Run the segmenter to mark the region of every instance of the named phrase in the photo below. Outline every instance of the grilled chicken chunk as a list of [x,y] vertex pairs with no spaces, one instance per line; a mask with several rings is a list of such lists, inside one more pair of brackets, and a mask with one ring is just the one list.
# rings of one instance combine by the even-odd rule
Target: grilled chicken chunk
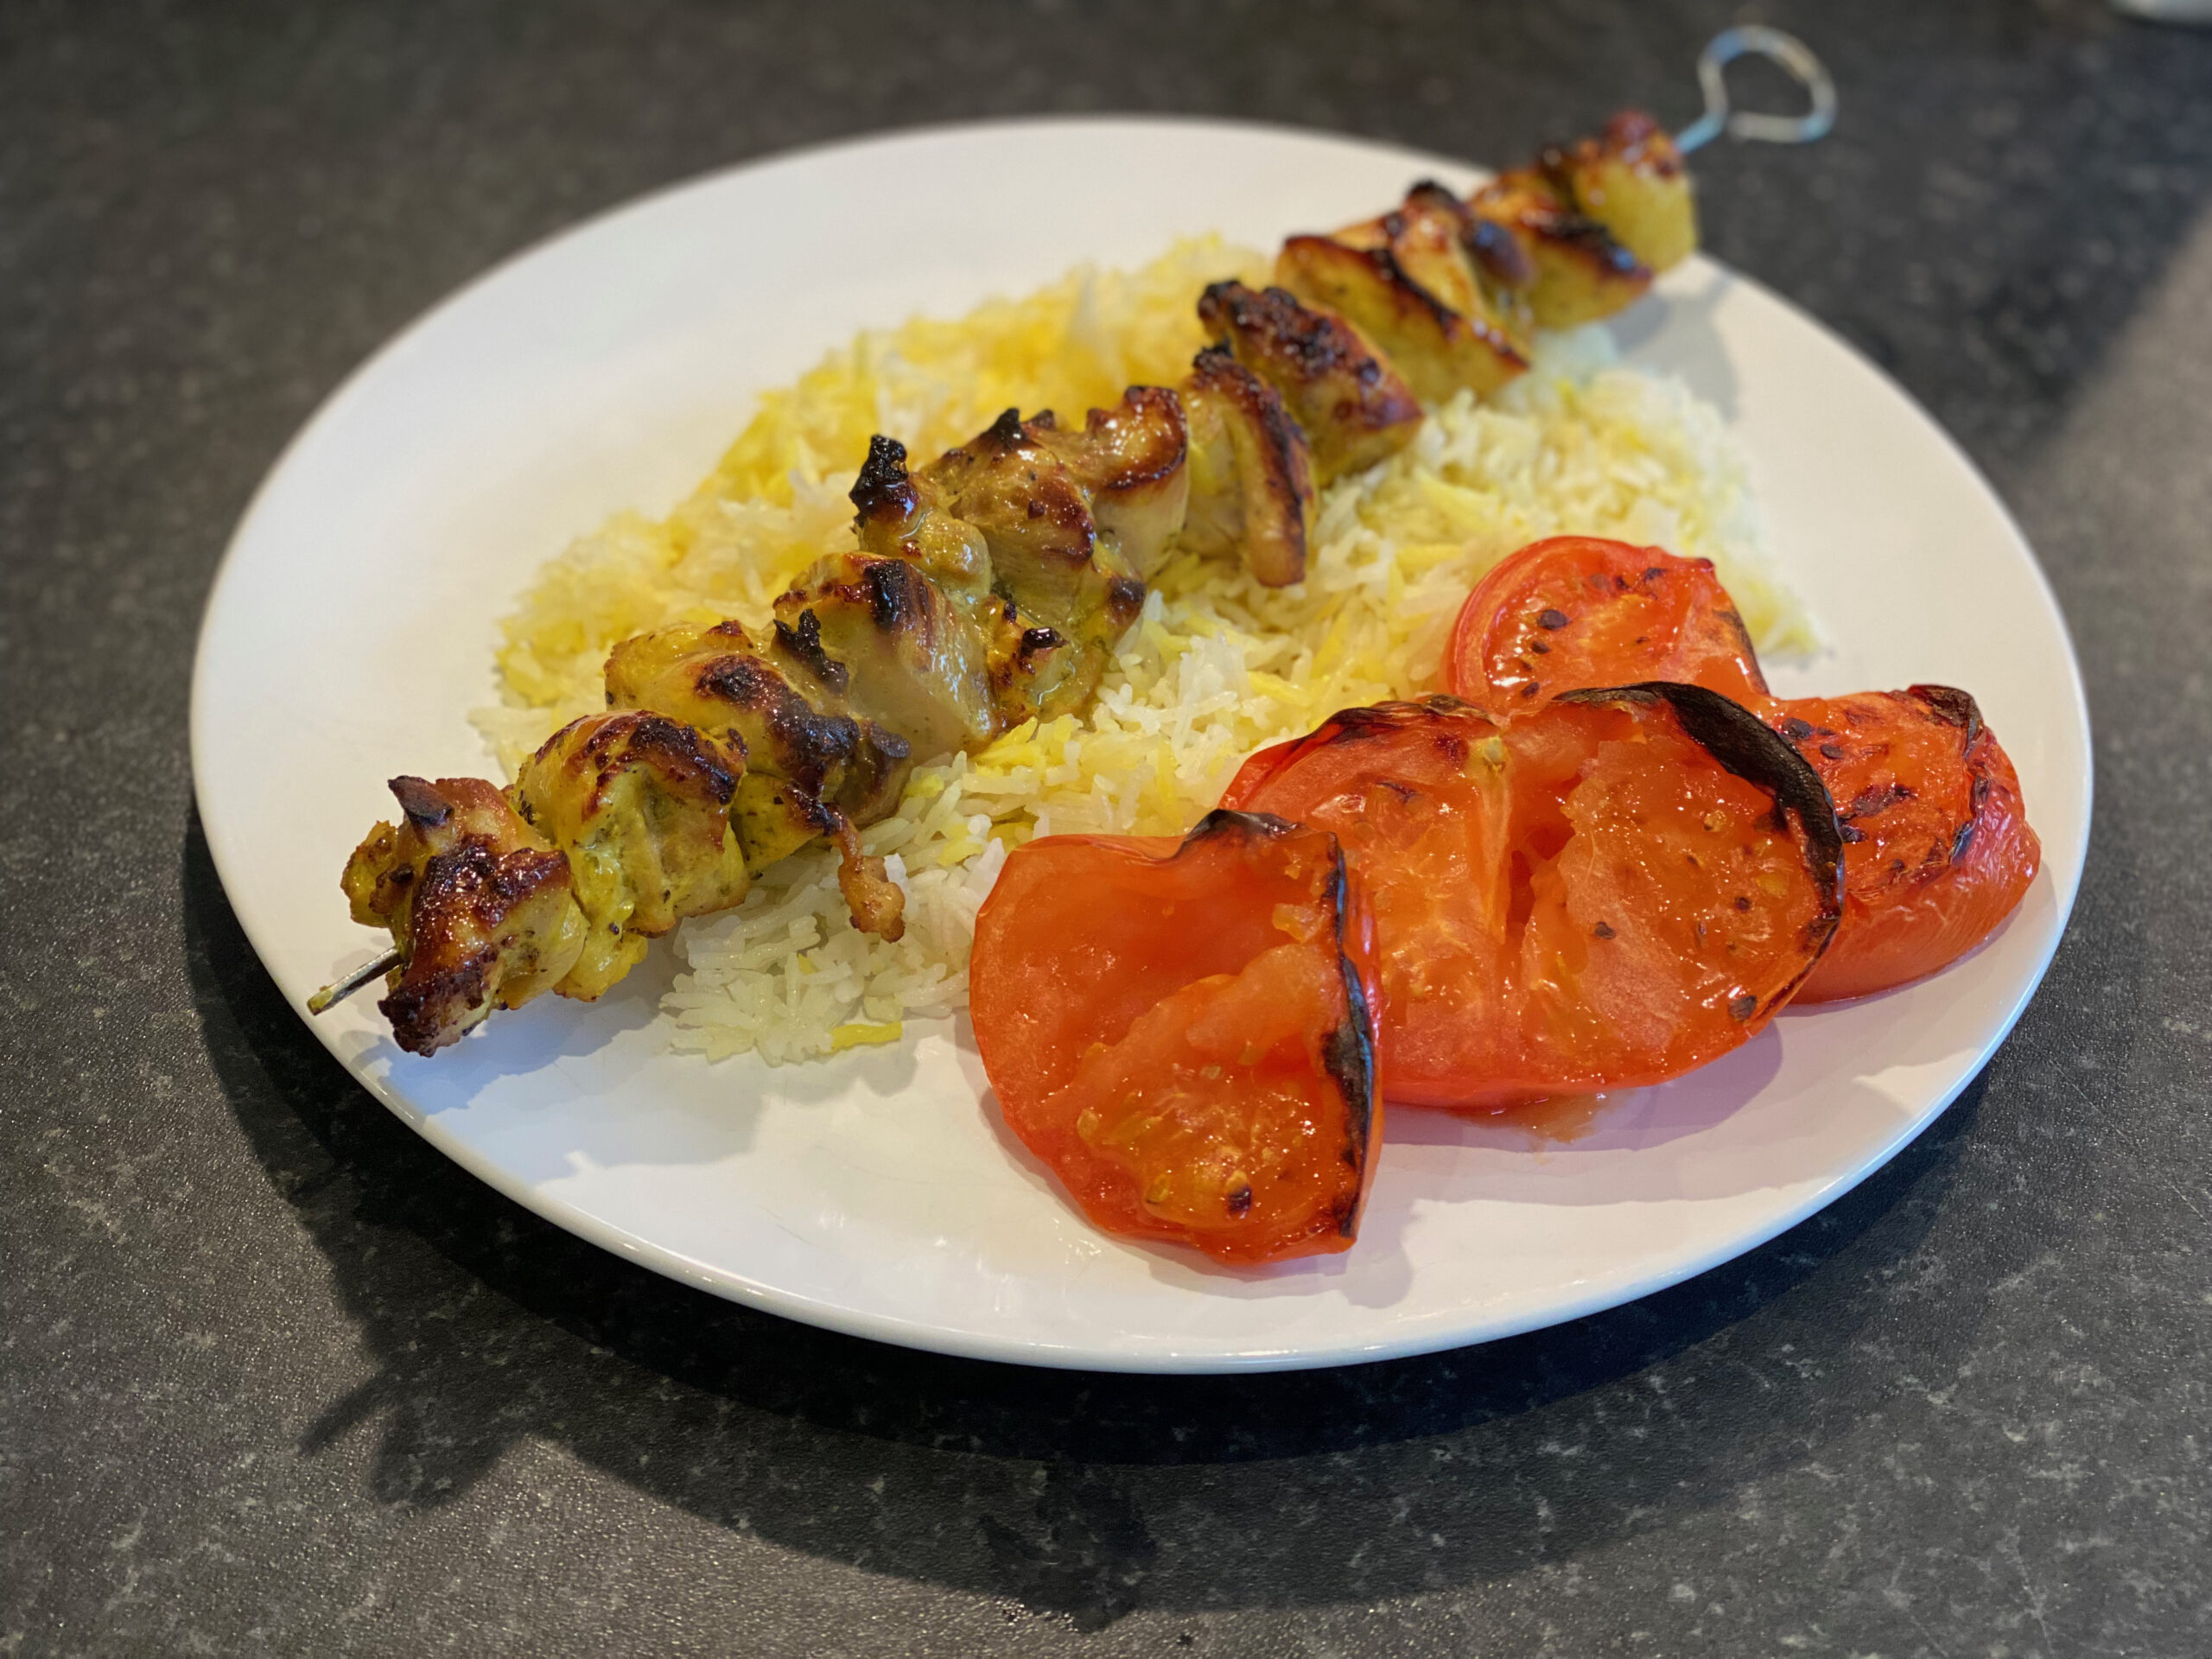
[[984,640],[945,592],[913,563],[862,553],[840,553],[820,559],[774,604],[779,657],[798,666],[816,702],[875,722],[905,739],[916,760],[928,760],[957,749],[979,749],[996,734],[997,724],[986,670]]
[[1456,225],[1460,241],[1493,305],[1500,308],[1510,327],[1534,327],[1534,319],[1528,315],[1526,295],[1536,282],[1538,272],[1530,255],[1506,225],[1475,214],[1471,205],[1434,181],[1419,181],[1410,188],[1408,199],[1448,215]]
[[1330,311],[1302,305],[1289,291],[1276,286],[1256,292],[1233,280],[1209,285],[1198,302],[1200,321],[1238,363],[1273,387],[1307,439],[1314,485],[1324,488],[1339,476],[1373,466],[1409,442],[1421,419],[1421,407],[1406,382],[1347,320]]
[[713,912],[737,905],[747,892],[748,874],[729,811],[745,763],[702,733],[657,714],[632,711],[585,716],[557,732],[522,768],[511,795],[520,815],[567,855],[574,893],[591,926],[582,953],[555,988],[563,995],[594,1001],[643,958],[650,938],[666,933],[683,917]]
[[787,780],[749,771],[739,777],[729,817],[749,875],[756,875],[816,839],[833,836],[844,817]]
[[1084,483],[1044,439],[1058,435],[1049,423],[1024,423],[1011,408],[983,434],[939,457],[922,474],[950,512],[982,533],[989,550],[995,591],[1014,602],[1017,614],[1006,621],[1032,639],[1037,676],[1051,683],[1037,699],[1037,713],[1046,717],[1081,708],[1094,690],[1116,645],[1142,606],[1146,588],[1112,536],[1102,534]]
[[1062,688],[1084,658],[1067,638],[1023,610],[1009,594],[999,590],[987,540],[980,530],[951,513],[943,502],[946,486],[936,477],[911,474],[904,445],[879,434],[850,494],[856,508],[855,534],[864,551],[908,561],[928,575],[967,620],[982,645],[986,683],[998,730],[1008,729],[1028,719],[1067,707],[1072,694]]
[[1398,208],[1381,218],[1338,232],[1337,238],[1359,245],[1388,245],[1402,267],[1426,291],[1468,321],[1478,337],[1500,341],[1511,356],[1501,361],[1497,372],[1508,379],[1523,370],[1533,345],[1529,307],[1510,282],[1500,282],[1493,272],[1502,265],[1497,244],[1511,240],[1497,228],[1476,219],[1465,203],[1431,180],[1415,182]]
[[[1434,181],[1419,181],[1410,188],[1401,213],[1409,227],[1395,238],[1402,260],[1424,284],[1451,303],[1471,302],[1483,308],[1478,314],[1499,328],[1523,359],[1533,355],[1535,318],[1526,293],[1536,279],[1535,267],[1513,236],[1499,225],[1477,216],[1467,203]],[[1446,259],[1440,250],[1447,242],[1458,257]]]
[[1581,213],[1601,224],[1623,248],[1653,271],[1666,271],[1697,248],[1698,234],[1694,192],[1686,165],[1672,138],[1646,113],[1626,110],[1611,118],[1601,134],[1566,147],[1548,147],[1540,155],[1539,166],[1555,190]]
[[1640,297],[1652,282],[1652,270],[1615,240],[1605,226],[1579,211],[1539,168],[1524,168],[1506,173],[1478,191],[1466,205],[1476,219],[1496,226],[1511,234],[1532,275],[1522,292],[1536,327],[1568,328],[1609,315]]
[[756,874],[820,835],[837,840],[849,875],[862,882],[870,875],[891,890],[854,911],[855,925],[892,940],[901,936],[899,890],[885,880],[881,859],[863,859],[851,828],[887,817],[896,809],[914,761],[906,740],[872,720],[819,710],[760,652],[741,625],[729,621],[709,626],[684,624],[636,637],[616,646],[607,664],[607,698],[613,707],[651,709],[697,728],[744,756],[745,772],[734,794],[731,820],[747,872]]
[[1419,201],[1332,237],[1297,236],[1287,241],[1276,264],[1280,282],[1301,299],[1341,311],[1385,352],[1419,397],[1427,402],[1444,402],[1463,388],[1487,397],[1527,368],[1527,358],[1484,298],[1452,218]]
[[902,738],[874,721],[817,709],[739,624],[730,620],[709,626],[685,623],[638,636],[617,645],[607,660],[606,679],[610,708],[649,709],[695,727],[742,754],[747,772],[785,780],[823,805],[836,808],[858,824],[873,823],[894,810],[912,766],[912,748]]
[[923,571],[979,627],[987,626],[1002,607],[993,589],[994,573],[988,541],[981,531],[954,515],[946,506],[937,482],[912,474],[906,446],[896,440],[879,434],[871,438],[868,454],[849,495],[856,510],[853,526],[861,550],[880,557],[903,559]]
[[496,1007],[516,1007],[556,984],[573,969],[585,948],[591,925],[575,899],[569,861],[518,816],[499,790],[482,779],[400,777],[390,783],[403,813],[399,824],[378,823],[348,861],[340,881],[357,923],[388,928],[405,960],[387,979],[388,994],[379,1003],[402,1049],[425,1056],[457,1040]]
[[1316,501],[1305,439],[1274,389],[1220,347],[1200,352],[1183,387],[1190,437],[1190,498],[1180,543],[1202,556],[1233,556],[1241,549],[1248,569],[1263,585],[1283,586],[1302,581]]
[[1031,719],[1047,720],[1083,702],[1073,686],[1078,674],[1087,672],[1090,657],[1055,630],[1025,616],[1011,599],[1004,600],[988,639],[987,667],[992,698],[1003,729],[1011,729]]
[[1028,429],[1038,442],[1058,457],[1086,493],[1101,535],[1113,539],[1122,559],[1141,580],[1148,581],[1165,558],[1184,521],[1188,488],[1186,425],[1182,403],[1174,392],[1159,387],[1132,386],[1113,410],[1091,410],[1081,432],[1060,430],[1048,410],[1028,422]]
[[904,891],[888,876],[885,858],[864,855],[856,831],[849,822],[839,817],[831,834],[840,855],[838,886],[856,928],[895,944],[904,935]]

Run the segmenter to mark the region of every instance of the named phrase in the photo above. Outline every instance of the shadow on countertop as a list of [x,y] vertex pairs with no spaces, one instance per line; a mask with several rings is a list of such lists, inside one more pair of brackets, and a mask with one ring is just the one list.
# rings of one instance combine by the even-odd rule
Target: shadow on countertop
[[[1380,1599],[1569,1560],[1685,1509],[1715,1505],[1840,1429],[1831,1414],[1875,1390],[1828,1382],[1869,1364],[1870,1286],[1909,1279],[1981,1098],[1980,1079],[1916,1142],[1850,1196],[1764,1248],[1656,1297],[1541,1332],[1441,1356],[1319,1372],[1181,1379],[1034,1370],[904,1351],[792,1324],[677,1285],[579,1240],[486,1188],[377,1104],[306,1033],[264,973],[229,909],[195,820],[183,852],[193,984],[209,1051],[257,1157],[327,1257],[336,1291],[378,1370],[320,1414],[299,1443],[308,1458],[356,1432],[378,1435],[371,1481],[379,1500],[427,1509],[460,1499],[517,1439],[536,1436],[706,1520],[866,1569],[1000,1596],[1095,1630],[1139,1605],[1192,1609]],[[1969,1347],[1974,1326],[1951,1310],[1945,1344]]]

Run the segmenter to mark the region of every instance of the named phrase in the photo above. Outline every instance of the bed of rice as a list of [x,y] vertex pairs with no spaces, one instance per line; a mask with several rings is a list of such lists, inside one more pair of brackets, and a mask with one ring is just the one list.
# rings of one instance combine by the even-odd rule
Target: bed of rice
[[[1618,365],[1603,325],[1544,339],[1534,370],[1491,404],[1461,399],[1433,412],[1406,452],[1325,493],[1306,582],[1270,591],[1230,566],[1177,557],[1161,573],[1089,714],[1012,730],[984,751],[919,767],[898,814],[862,834],[907,893],[906,938],[889,944],[850,927],[826,849],[810,849],[768,870],[738,910],[684,924],[677,943],[688,965],[665,999],[677,1046],[718,1058],[747,1051],[782,1064],[901,1036],[906,1020],[948,1014],[963,1005],[972,920],[1010,849],[1039,834],[1071,831],[1181,832],[1213,804],[1238,762],[1255,747],[1308,730],[1336,709],[1436,690],[1446,633],[1471,582],[1497,559],[1534,537],[1566,531],[1608,536],[1713,559],[1763,649],[1787,653],[1810,646],[1809,623],[1771,567],[1743,462],[1715,411],[1673,380]],[[1174,384],[1202,342],[1192,303],[1204,283],[1230,275],[1264,279],[1261,255],[1198,240],[1133,273],[1078,271],[1025,300],[990,302],[965,319],[865,334],[788,388],[773,391],[706,482],[664,520],[621,515],[550,563],[502,628],[501,703],[474,716],[509,772],[560,724],[603,705],[601,670],[609,647],[629,634],[677,620],[734,617],[764,626],[772,600],[820,552],[852,544],[846,491],[872,432],[890,432],[924,458],[964,439],[1008,404],[1077,414],[1135,382]]]

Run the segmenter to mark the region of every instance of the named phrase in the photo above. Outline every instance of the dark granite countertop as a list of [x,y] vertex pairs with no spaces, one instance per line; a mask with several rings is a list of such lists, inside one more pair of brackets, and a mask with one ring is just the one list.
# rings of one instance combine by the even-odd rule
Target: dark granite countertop
[[384,337],[485,264],[584,213],[696,171],[817,138],[955,116],[1047,110],[1208,111],[1371,133],[1474,157],[1510,157],[1633,99],[1687,119],[1695,48],[1732,14],[1720,0],[1576,0],[1483,12],[1414,1],[1164,7],[615,4],[21,4],[0,8],[0,1654],[470,1650],[903,1654],[2179,1656],[2212,1652],[2211,865],[2201,858],[2212,792],[2212,35],[2132,24],[2081,0],[1771,8],[1834,63],[1845,120],[1813,151],[1715,149],[1700,157],[1710,245],[1869,351],[1954,430],[2017,510],[2061,594],[2086,667],[2097,734],[2098,811],[2081,902],[2046,985],[1989,1070],[1922,1140],[1847,1200],[1751,1256],[1637,1306],[1493,1347],[1359,1370],[1251,1380],[1151,1380],[1025,1372],[881,1350],[741,1311],[639,1271],[512,1207],[443,1160],[350,1084],[273,993],[226,906],[193,814],[184,715],[197,612],[231,526],[289,433]]

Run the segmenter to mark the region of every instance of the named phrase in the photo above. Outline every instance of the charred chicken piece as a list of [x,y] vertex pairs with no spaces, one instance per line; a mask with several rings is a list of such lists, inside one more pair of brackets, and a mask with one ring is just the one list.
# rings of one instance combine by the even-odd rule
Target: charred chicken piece
[[1421,181],[1412,186],[1407,199],[1449,215],[1456,225],[1461,242],[1489,298],[1506,314],[1509,324],[1533,326],[1534,319],[1528,315],[1525,296],[1536,282],[1538,274],[1532,258],[1512,232],[1503,224],[1475,214],[1471,206],[1435,181]]
[[937,483],[911,473],[906,448],[896,440],[879,434],[871,439],[868,454],[849,495],[856,510],[854,528],[861,551],[880,557],[901,559],[914,565],[932,581],[979,626],[1001,608],[993,591],[994,572],[988,543],[981,531],[954,515],[947,507]]
[[701,732],[658,714],[632,711],[585,716],[555,734],[521,769],[511,798],[523,817],[567,854],[575,896],[591,927],[581,955],[555,988],[563,995],[594,1001],[642,959],[651,938],[668,932],[681,918],[730,908],[744,899],[749,877],[729,812],[744,763]]
[[1441,213],[1421,207],[1400,210],[1332,237],[1298,236],[1287,239],[1277,260],[1277,274],[1281,284],[1303,299],[1341,311],[1383,350],[1423,401],[1441,403],[1463,389],[1487,397],[1526,369],[1528,360],[1483,298],[1454,226]]
[[1693,187],[1683,158],[1669,136],[1646,113],[1625,110],[1611,118],[1600,134],[1565,147],[1551,146],[1541,152],[1538,165],[1556,192],[1585,215],[1602,225],[1619,245],[1654,272],[1663,272],[1696,250],[1698,230]]
[[636,636],[617,645],[607,660],[606,679],[610,708],[648,709],[695,727],[743,757],[747,772],[786,781],[818,803],[836,808],[857,823],[872,823],[893,812],[912,766],[912,749],[903,738],[874,721],[817,709],[737,622],[705,626],[686,623]]
[[518,815],[499,789],[482,779],[402,777],[389,785],[403,812],[399,824],[379,823],[350,857],[340,881],[357,923],[388,928],[404,960],[387,978],[388,995],[378,1003],[400,1047],[425,1056],[457,1040],[497,1007],[516,1007],[555,986],[575,967],[591,928],[575,895],[569,861]]
[[1184,521],[1188,488],[1186,425],[1182,403],[1174,392],[1159,387],[1132,386],[1113,410],[1091,410],[1081,432],[1060,430],[1048,410],[1027,423],[1034,440],[1059,458],[1087,494],[1100,534],[1115,541],[1122,557],[1140,579],[1148,581],[1165,558]]
[[1201,556],[1233,556],[1241,549],[1249,571],[1262,584],[1282,587],[1302,580],[1316,502],[1305,439],[1274,389],[1221,347],[1198,353],[1184,388],[1191,443],[1191,494],[1180,543]]
[[1549,328],[1573,327],[1613,314],[1635,301],[1649,287],[1653,272],[1613,238],[1605,226],[1578,210],[1539,168],[1510,171],[1478,191],[1466,205],[1476,219],[1497,226],[1513,237],[1530,275],[1522,290],[1535,326]]
[[998,729],[986,671],[984,640],[949,596],[913,563],[861,553],[839,553],[818,560],[774,605],[779,657],[816,702],[874,722],[902,737],[918,760],[986,745]]
[[1308,441],[1313,482],[1318,488],[1386,459],[1409,442],[1422,418],[1420,406],[1408,384],[1352,324],[1333,312],[1301,304],[1288,290],[1273,286],[1256,293],[1239,282],[1216,283],[1204,290],[1198,306],[1202,323],[1243,366],[1271,385]]
[[1510,238],[1474,217],[1466,205],[1433,181],[1414,183],[1398,208],[1381,218],[1338,232],[1336,238],[1357,245],[1388,245],[1402,268],[1424,290],[1467,320],[1478,337],[1511,354],[1495,371],[1507,379],[1523,371],[1532,346],[1532,321],[1527,303],[1511,283],[1499,281],[1491,272],[1500,263],[1494,243]]
[[[745,868],[753,874],[821,835],[838,840],[849,874],[861,860],[853,826],[876,821],[894,812],[912,766],[912,748],[901,736],[871,720],[819,711],[753,645],[743,627],[733,621],[707,626],[680,625],[626,640],[611,653],[606,671],[609,701],[614,707],[647,709],[696,727],[745,758],[746,772],[734,793],[732,821]],[[854,909],[855,925],[893,940],[899,936],[899,903],[840,876],[849,903],[857,890],[867,901]]]
[[1067,686],[1090,659],[1056,630],[1026,617],[1012,600],[1007,599],[992,626],[988,645],[987,669],[994,705],[1006,730],[1032,719],[1044,720],[1081,702]]
[[813,841],[833,835],[842,817],[788,781],[747,771],[738,780],[729,817],[749,875],[755,875]]
[[853,824],[835,814],[831,836],[840,853],[839,887],[856,928],[895,944],[904,934],[904,891],[888,877],[884,858],[864,854]]
[[981,645],[989,698],[998,730],[1069,705],[1071,694],[1062,689],[1084,658],[1067,637],[1024,611],[1008,594],[998,590],[988,542],[980,530],[953,514],[944,504],[945,486],[937,476],[911,474],[904,445],[878,435],[850,495],[856,507],[855,534],[865,552],[909,561],[929,575],[967,620]]
[[[1468,204],[1434,181],[1421,181],[1410,188],[1401,213],[1410,227],[1399,237],[1401,259],[1420,279],[1448,301],[1459,293],[1484,308],[1479,313],[1499,328],[1523,359],[1532,355],[1535,318],[1527,294],[1536,278],[1535,267],[1513,236],[1497,223],[1477,217]],[[1440,250],[1446,241],[1455,247],[1459,258],[1446,259]]]
[[1084,485],[1043,439],[1054,430],[1049,423],[1024,423],[1011,408],[985,432],[933,461],[922,474],[950,512],[982,533],[990,551],[995,590],[1017,607],[1010,624],[1030,634],[1046,630],[1058,638],[1049,645],[1038,636],[1038,652],[1051,657],[1052,684],[1038,699],[1038,713],[1047,717],[1081,708],[1094,690],[1113,650],[1142,606],[1146,589],[1113,537],[1102,534]]

